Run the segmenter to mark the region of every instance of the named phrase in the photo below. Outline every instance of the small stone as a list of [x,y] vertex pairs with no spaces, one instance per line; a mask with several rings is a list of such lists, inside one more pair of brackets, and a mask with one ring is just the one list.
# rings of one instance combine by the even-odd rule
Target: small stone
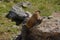
[[48,19],[52,19],[54,17],[52,16],[48,16]]

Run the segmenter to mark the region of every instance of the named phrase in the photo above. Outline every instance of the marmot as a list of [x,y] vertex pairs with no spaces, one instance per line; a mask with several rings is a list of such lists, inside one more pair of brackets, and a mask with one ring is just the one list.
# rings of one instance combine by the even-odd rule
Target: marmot
[[29,29],[30,28],[34,26],[39,23],[41,23],[42,19],[41,21],[40,16],[41,18],[40,13],[42,13],[38,10],[36,11],[35,12],[29,20],[27,21],[26,25]]

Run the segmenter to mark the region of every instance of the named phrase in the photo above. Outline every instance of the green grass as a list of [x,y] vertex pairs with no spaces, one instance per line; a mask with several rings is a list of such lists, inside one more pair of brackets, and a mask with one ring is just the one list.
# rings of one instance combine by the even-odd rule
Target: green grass
[[4,1],[6,2],[1,2],[0,5],[0,14],[7,12],[10,10],[13,4],[24,1],[28,1],[32,3],[32,5],[31,9],[26,8],[28,9],[27,10],[31,11],[29,12],[34,12],[34,11],[39,9],[40,10],[41,10],[42,15],[45,15],[45,13],[47,17],[49,15],[53,12],[56,11],[60,11],[60,7],[59,3],[60,5],[60,0],[16,0],[13,2],[8,2]]
[[[32,4],[31,8],[24,9],[30,11],[32,13],[36,10],[40,10],[41,11],[41,15],[44,16],[48,16],[52,14],[52,13],[56,11],[56,12],[60,11],[60,0],[16,0],[13,2],[5,2],[7,1],[3,2],[0,2],[0,37],[2,32],[3,34],[4,32],[9,33],[8,35],[11,35],[12,38],[13,33],[14,34],[18,34],[16,33],[20,31],[16,28],[12,28],[13,25],[15,25],[15,22],[8,21],[10,20],[6,18],[5,17],[6,13],[8,13],[8,12],[14,4],[20,2],[24,1],[28,1],[32,3]],[[9,37],[10,37],[10,36],[7,36]],[[9,28],[9,29],[8,30],[8,28]]]

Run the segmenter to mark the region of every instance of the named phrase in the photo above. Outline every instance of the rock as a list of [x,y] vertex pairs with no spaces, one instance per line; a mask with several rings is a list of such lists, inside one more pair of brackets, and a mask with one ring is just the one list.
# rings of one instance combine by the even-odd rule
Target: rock
[[[24,37],[25,39],[26,40],[60,40],[60,18],[59,20],[60,17],[55,17],[57,18],[54,17],[50,19],[46,18],[44,18],[41,24],[33,27],[29,29],[27,28],[26,27],[27,26],[23,26],[26,28],[21,29],[23,30],[22,36],[23,34],[22,38]],[[45,20],[44,21],[44,19],[45,19]],[[24,35],[25,35],[26,36],[24,36]],[[23,40],[24,39],[22,39],[22,40]]]
[[53,18],[53,16],[48,16],[48,20],[49,19]]
[[26,11],[26,12],[28,16],[29,17],[33,16],[32,15],[29,11]]
[[[32,40],[60,40],[60,18],[59,20],[60,17],[55,17],[57,18],[53,17],[52,19],[45,18],[44,22],[43,20],[41,24],[30,29],[30,33],[31,32],[29,35]],[[55,15],[54,14],[54,16],[55,16]],[[58,16],[58,15],[57,14],[57,16]]]
[[29,1],[25,1],[25,2],[18,3],[21,4],[24,8],[28,7],[29,8],[30,7],[31,9],[31,3]]
[[29,7],[30,5],[30,3],[28,2],[21,2],[19,3],[15,4],[17,5],[12,6],[12,8],[6,16],[8,19],[12,19],[11,20],[16,22],[16,25],[20,25],[25,19],[31,17],[32,13],[31,15],[30,12],[27,12],[23,9]]

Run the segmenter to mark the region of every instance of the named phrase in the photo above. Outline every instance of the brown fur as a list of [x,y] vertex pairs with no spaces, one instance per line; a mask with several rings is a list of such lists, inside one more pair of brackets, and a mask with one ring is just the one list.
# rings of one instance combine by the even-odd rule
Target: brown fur
[[40,11],[35,11],[35,12],[29,20],[27,21],[26,26],[29,28],[33,27],[33,26],[35,23],[40,17]]

